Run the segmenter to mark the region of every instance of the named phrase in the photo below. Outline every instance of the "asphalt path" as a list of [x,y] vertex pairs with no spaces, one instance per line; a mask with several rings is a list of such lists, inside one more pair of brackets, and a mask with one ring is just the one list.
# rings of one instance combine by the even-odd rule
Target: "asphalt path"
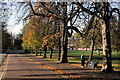
[[80,66],[76,66],[71,64],[65,63],[60,63],[56,61],[52,61],[42,58],[38,57],[40,56],[35,56],[28,54],[24,54],[24,52],[22,51],[11,51],[7,56],[4,61],[4,65],[3,65],[0,67],[2,71],[1,70],[1,75],[0,79],[5,80],[63,80],[67,79],[74,80],[74,79],[81,80],[120,80],[120,73],[119,71],[111,72],[112,73],[101,72],[100,70],[96,69],[82,68]]
[[5,53],[0,54],[0,80],[1,80],[2,74],[2,73],[4,66],[2,66],[2,65],[4,61],[7,56],[7,53],[3,52]]
[[69,79],[69,77],[58,73],[54,71],[48,69],[40,65],[34,63],[25,58],[26,57],[22,54],[15,52],[10,52],[12,53],[8,54],[6,62],[4,66],[4,68],[2,74],[2,78],[0,79],[5,80],[34,80],[39,79],[37,80],[41,79],[43,80],[43,79],[47,80],[45,79],[54,80],[60,79],[61,80],[65,79]]

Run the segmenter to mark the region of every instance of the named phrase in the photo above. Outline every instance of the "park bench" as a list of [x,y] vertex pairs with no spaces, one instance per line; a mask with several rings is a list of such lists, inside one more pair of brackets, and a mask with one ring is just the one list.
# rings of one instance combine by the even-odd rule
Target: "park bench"
[[90,68],[91,69],[95,68],[96,66],[97,68],[97,64],[100,62],[92,61],[90,61],[86,63],[86,67]]

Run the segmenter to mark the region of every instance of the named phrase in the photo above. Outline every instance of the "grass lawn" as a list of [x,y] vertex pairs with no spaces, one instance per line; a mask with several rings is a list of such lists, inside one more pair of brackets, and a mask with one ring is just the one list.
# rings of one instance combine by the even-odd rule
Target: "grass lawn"
[[[68,58],[69,64],[80,65],[81,62],[80,57],[82,53],[84,53],[86,60],[85,62],[87,62],[90,54],[90,51],[79,51],[75,50],[77,51],[69,50],[68,51]],[[117,54],[113,52],[112,53],[112,65],[114,70],[116,71],[120,71],[120,52],[117,53]],[[95,52],[94,51],[93,57],[93,61],[95,61],[99,62],[98,67],[99,70],[102,66],[102,63],[103,59],[102,61],[103,55],[101,50],[100,55],[99,55]],[[56,50],[57,51],[53,51],[53,55],[52,59],[49,59],[49,55],[50,51],[47,51],[47,58],[45,59],[61,62],[59,61],[58,60],[58,51]],[[38,56],[40,57],[43,57],[43,53],[42,51],[42,56]],[[36,54],[31,54],[34,55]]]

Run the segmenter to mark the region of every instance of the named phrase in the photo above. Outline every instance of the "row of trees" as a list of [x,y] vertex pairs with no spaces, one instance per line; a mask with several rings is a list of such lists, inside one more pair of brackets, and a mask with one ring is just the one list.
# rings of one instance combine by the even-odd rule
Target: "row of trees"
[[[57,32],[61,32],[59,33],[60,37],[58,39],[60,38],[61,42],[61,62],[63,63],[68,62],[67,58],[67,54],[68,36],[69,38],[72,34],[74,29],[77,33],[79,33],[82,38],[88,34],[92,35],[91,39],[92,45],[94,45],[94,41],[96,38],[95,34],[96,35],[99,35],[101,31],[102,35],[103,57],[103,62],[102,71],[113,71],[112,67],[111,56],[111,46],[110,29],[110,25],[113,19],[113,15],[117,15],[115,17],[117,21],[116,23],[119,24],[118,21],[118,20],[120,16],[119,8],[113,8],[112,5],[114,3],[106,2],[67,2],[38,2],[36,3],[38,4],[34,5],[30,2],[28,2],[28,6],[29,5],[31,9],[31,13],[30,13],[32,17],[31,18],[35,17],[36,18],[37,16],[38,22],[41,20],[42,23],[38,26],[36,26],[37,30],[33,31],[35,29],[31,29],[34,28],[33,26],[29,26],[32,28],[28,30],[27,26],[26,29],[25,33],[28,35],[23,35],[27,37],[27,38],[22,39],[26,41],[26,43],[24,44],[32,45],[27,47],[31,48],[31,46],[34,46],[34,50],[36,48],[35,43],[37,44],[42,42],[36,42],[41,40],[32,40],[36,38],[36,39],[39,37],[32,38],[34,37],[28,37],[33,34],[36,36],[42,37],[41,39],[45,40],[46,41],[44,47],[45,49],[43,50],[46,50],[46,44],[49,45],[46,39],[43,38],[44,37],[48,35],[49,29],[51,29],[52,24],[56,25],[54,24],[58,23],[56,21],[60,22],[61,26],[60,29],[55,26],[53,28],[54,29],[57,29],[55,30],[53,30],[51,34],[56,34]],[[76,26],[77,23],[82,24],[84,24],[85,27],[88,28],[82,31],[78,28],[80,28],[82,27],[78,25]],[[37,33],[37,35],[34,34],[40,28],[41,31],[39,32],[43,32],[43,35]],[[29,25],[31,23],[29,23],[25,26]],[[42,27],[40,26],[43,24],[44,24]],[[117,29],[116,31],[120,28],[115,28]],[[30,44],[31,40],[33,42]],[[46,20],[44,22],[42,21],[43,20]],[[27,42],[26,39],[29,39]],[[35,23],[33,24],[37,25]],[[44,30],[41,29],[44,28]],[[102,29],[102,31],[99,30]],[[88,31],[92,30],[91,31],[91,32]],[[41,19],[39,19],[40,17],[42,20]],[[47,26],[50,25],[51,25],[51,26]],[[41,45],[43,44],[38,44]],[[35,22],[37,21],[33,21]],[[98,22],[99,20],[99,24]],[[58,24],[57,26],[59,26]],[[55,31],[55,33],[53,32]],[[30,33],[28,34],[26,33]],[[53,40],[52,42],[54,42]],[[31,19],[30,20],[31,22]],[[79,20],[81,21],[78,21]]]
[[2,23],[2,31],[1,35],[2,37],[1,38],[2,42],[1,47],[2,45],[2,50],[3,52],[7,50],[17,49],[21,50],[19,49],[22,49],[21,42],[22,44],[22,35],[20,34],[17,35],[15,39],[15,36],[13,36],[12,31],[10,34],[7,29],[7,24],[6,23]]
[[[58,30],[59,27],[55,24],[57,23],[51,23],[53,24],[49,23],[51,24],[46,24],[46,21],[49,19],[40,19],[40,17],[32,16],[34,17],[31,17],[30,21],[25,26],[23,29],[23,39],[22,37],[23,43],[22,42],[23,49],[28,49],[32,51],[35,50],[37,52],[38,50],[42,51],[43,48],[44,50],[44,54],[43,58],[46,58],[46,53],[47,49],[50,49],[51,50],[51,54],[50,58],[52,58],[52,54],[53,48],[56,48],[54,47],[58,48],[59,42],[60,32]],[[37,56],[37,53],[36,54]],[[41,53],[40,54],[41,56]]]
[[5,51],[9,49],[12,49],[13,47],[12,42],[12,38],[13,38],[11,34],[8,32],[7,27],[7,21],[10,15],[12,15],[9,11],[8,7],[9,9],[9,7],[7,3],[2,1],[0,1],[0,24],[1,32],[0,37],[1,35],[2,44],[0,46],[2,46],[2,50]]
[[6,24],[4,23],[2,23],[2,50],[4,51],[10,49],[12,49],[12,45],[13,47],[12,42],[12,35],[8,33],[8,31],[6,29]]

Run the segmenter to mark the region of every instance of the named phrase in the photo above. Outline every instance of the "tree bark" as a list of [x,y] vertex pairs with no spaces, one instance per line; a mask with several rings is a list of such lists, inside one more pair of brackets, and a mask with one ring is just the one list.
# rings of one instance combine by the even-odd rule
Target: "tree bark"
[[67,27],[67,3],[65,2],[63,2],[63,12],[64,14],[63,15],[64,19],[63,24],[64,24],[62,32],[61,45],[61,63],[67,63],[68,62],[67,55],[67,49],[68,41],[67,32],[68,34],[67,30],[68,32]]
[[35,54],[36,52],[36,56],[38,56],[38,53],[36,49]]
[[60,61],[61,53],[61,39],[60,41],[61,38],[59,36],[59,48],[58,57],[58,61]]
[[109,23],[109,19],[105,19],[107,20],[102,21],[102,34],[103,48],[103,65],[101,71],[105,72],[109,72],[113,71],[111,59],[111,43],[110,34]]
[[43,58],[47,58],[46,57],[47,46],[45,44],[44,49],[44,53]]
[[[67,36],[66,34],[63,38],[62,36],[63,42],[62,40],[61,53],[61,63],[67,63],[68,62],[67,55]],[[64,38],[66,39],[63,39]]]
[[48,58],[52,59],[53,49],[51,47],[50,51],[51,49],[50,53],[50,57]]
[[91,52],[89,57],[89,61],[92,61],[92,59],[94,48],[94,39],[91,39]]
[[41,57],[42,50],[40,48],[40,55]]

